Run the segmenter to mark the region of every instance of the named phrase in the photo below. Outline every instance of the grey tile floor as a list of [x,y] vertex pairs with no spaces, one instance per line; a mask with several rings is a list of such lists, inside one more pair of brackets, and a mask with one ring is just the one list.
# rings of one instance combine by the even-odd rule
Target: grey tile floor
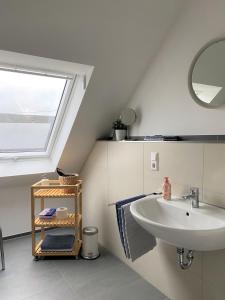
[[105,250],[101,248],[101,255],[97,260],[89,261],[80,259],[80,260],[67,259],[53,260],[45,259],[37,262],[33,261],[31,254],[31,239],[29,236],[10,240],[4,242],[6,261],[6,270],[0,273],[0,299],[3,300],[82,300],[162,300],[168,300],[165,296],[119,260],[110,254]]

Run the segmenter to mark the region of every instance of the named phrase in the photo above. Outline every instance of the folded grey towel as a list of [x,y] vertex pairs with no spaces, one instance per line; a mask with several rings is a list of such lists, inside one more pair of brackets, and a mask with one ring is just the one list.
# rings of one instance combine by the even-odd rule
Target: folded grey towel
[[130,257],[132,261],[134,261],[138,258],[154,248],[156,245],[156,240],[154,236],[153,236],[140,226],[135,220],[132,215],[130,211],[130,207],[131,203],[122,206],[122,224],[125,242],[126,249],[129,254],[129,259]]
[[126,258],[130,259],[131,257],[128,243],[126,231],[126,224],[125,220],[124,209],[122,205],[121,208],[121,225],[123,241],[124,250]]
[[125,230],[122,229],[125,228],[125,224],[122,224],[122,220],[124,222],[122,219],[122,206],[126,204],[131,203],[146,196],[147,195],[143,194],[141,195],[135,196],[127,199],[121,200],[116,202],[116,211],[118,227],[120,236],[121,242],[122,243],[125,255],[128,258],[130,258],[129,252],[125,235]]

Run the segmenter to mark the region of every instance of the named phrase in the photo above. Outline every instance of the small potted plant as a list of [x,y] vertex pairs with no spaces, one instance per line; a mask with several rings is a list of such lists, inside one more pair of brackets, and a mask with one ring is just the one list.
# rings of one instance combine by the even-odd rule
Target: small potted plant
[[117,141],[124,140],[127,136],[127,126],[125,124],[124,125],[120,119],[117,119],[113,124],[114,135],[114,139]]

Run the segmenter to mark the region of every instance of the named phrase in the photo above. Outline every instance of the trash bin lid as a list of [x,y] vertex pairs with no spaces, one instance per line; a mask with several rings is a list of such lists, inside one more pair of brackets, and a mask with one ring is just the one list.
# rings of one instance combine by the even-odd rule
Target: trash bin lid
[[93,235],[98,233],[98,228],[93,226],[87,226],[89,227],[85,227],[83,230],[83,234],[88,235]]

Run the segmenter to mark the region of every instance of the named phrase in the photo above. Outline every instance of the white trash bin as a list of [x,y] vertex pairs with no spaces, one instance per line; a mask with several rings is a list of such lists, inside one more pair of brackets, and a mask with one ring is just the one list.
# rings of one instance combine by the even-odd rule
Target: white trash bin
[[85,259],[90,259],[88,260],[95,259],[98,257],[99,257],[98,240],[98,228],[92,226],[88,226],[83,229],[83,238],[81,256]]

